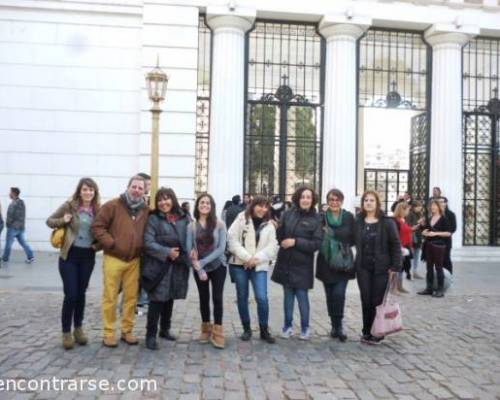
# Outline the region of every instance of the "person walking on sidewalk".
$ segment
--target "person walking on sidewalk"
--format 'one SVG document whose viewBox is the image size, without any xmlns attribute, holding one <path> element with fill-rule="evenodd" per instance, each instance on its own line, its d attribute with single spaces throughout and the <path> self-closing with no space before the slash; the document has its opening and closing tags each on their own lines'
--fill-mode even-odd
<svg viewBox="0 0 500 400">
<path fill-rule="evenodd" d="M 269 308 L 267 284 L 268 280 L 268 270 L 276 258 L 278 247 L 276 236 L 276 229 L 271 216 L 271 203 L 263 196 L 256 196 L 247 207 L 246 211 L 240 213 L 231 226 L 228 233 L 228 244 L 231 255 L 229 260 L 230 275 L 236 286 L 238 310 L 244 333 L 240 337 L 244 342 L 251 339 L 252 333 L 248 301 L 249 293 L 249 282 L 252 283 L 256 303 L 260 329 L 260 338 L 270 344 L 276 343 L 268 330 Z"/>
<path fill-rule="evenodd" d="M 190 220 L 181 208 L 175 193 L 171 188 L 160 188 L 154 200 L 155 210 L 149 217 L 144 236 L 144 252 L 141 281 L 144 289 L 148 292 L 149 302 L 146 331 L 146 347 L 151 350 L 158 349 L 157 341 L 158 321 L 160 326 L 159 336 L 166 340 L 175 341 L 176 337 L 170 332 L 174 300 L 187 298 L 189 272 L 191 264 L 187 251 L 186 239 Z"/>
<path fill-rule="evenodd" d="M 0 204 L 0 254 L 1 252 L 1 234 L 3 230 L 4 226 L 4 222 L 2 212 L 1 201 Z M 2 261 L 1 256 L 0 259 L 0 266 L 1 268 Z"/>
<path fill-rule="evenodd" d="M 15 239 L 16 239 L 23 249 L 26 255 L 26 263 L 32 263 L 34 260 L 34 254 L 25 237 L 25 229 L 26 209 L 24 201 L 19 198 L 20 193 L 20 189 L 16 187 L 11 187 L 9 195 L 11 202 L 8 208 L 6 218 L 6 227 L 7 227 L 5 248 L 2 258 L 4 262 L 8 262 L 10 257 L 11 249 Z"/>
<path fill-rule="evenodd" d="M 300 340 L 308 340 L 310 336 L 309 319 L 310 311 L 308 291 L 313 288 L 314 276 L 314 253 L 320 248 L 323 236 L 321 219 L 315 208 L 318 198 L 314 191 L 306 187 L 301 187 L 292 196 L 293 207 L 282 215 L 277 232 L 277 238 L 280 246 L 275 267 L 272 276 L 273 281 L 282 285 L 284 292 L 284 325 L 282 331 L 282 337 L 286 339 L 293 335 L 293 316 L 295 297 L 298 301 L 301 323 Z"/>
<path fill-rule="evenodd" d="M 206 343 L 211 342 L 214 347 L 221 349 L 225 347 L 225 340 L 222 322 L 223 318 L 223 290 L 227 272 L 225 252 L 227 236 L 225 224 L 216 218 L 216 205 L 212 196 L 204 193 L 197 198 L 194 209 L 194 220 L 190 225 L 187 240 L 187 248 L 190 255 L 194 270 L 194 277 L 199 293 L 199 304 L 202 321 L 199 343 Z M 211 283 L 213 308 L 214 324 L 211 324 L 210 307 L 210 285 Z"/>
<path fill-rule="evenodd" d="M 331 323 L 331 328 L 330 337 L 337 338 L 342 342 L 346 341 L 347 337 L 343 329 L 343 322 L 346 290 L 349 280 L 356 278 L 354 268 L 350 271 L 339 271 L 333 268 L 331 262 L 340 250 L 340 246 L 346 246 L 350 249 L 354 244 L 354 216 L 348 211 L 342 208 L 344 197 L 343 193 L 337 189 L 332 189 L 327 194 L 326 198 L 328 207 L 323 219 L 324 236 L 322 245 L 317 259 L 316 278 L 323 282 L 326 298 L 327 308 Z"/>
<path fill-rule="evenodd" d="M 121 340 L 130 345 L 138 345 L 138 339 L 133 333 L 135 322 L 135 311 L 138 297 L 140 269 L 139 264 L 143 248 L 144 232 L 148 215 L 148 209 L 144 201 L 145 179 L 139 176 L 133 176 L 129 181 L 126 191 L 118 197 L 105 203 L 98 212 L 92 227 L 92 232 L 104 249 L 103 272 L 104 283 L 102 309 L 102 315 L 104 328 L 103 343 L 105 347 L 116 347 L 118 343 L 115 334 L 117 300 L 120 287 L 122 287 L 124 302 L 121 326 Z"/>
<path fill-rule="evenodd" d="M 67 350 L 74 348 L 75 342 L 81 345 L 87 345 L 88 339 L 82 328 L 83 323 L 87 289 L 95 264 L 95 254 L 98 247 L 91 230 L 91 226 L 100 207 L 100 199 L 98 186 L 92 178 L 81 178 L 75 191 L 70 200 L 65 202 L 47 219 L 46 224 L 51 228 L 65 228 L 64 241 L 60 250 L 59 265 L 59 272 L 63 281 L 64 297 L 61 315 L 63 336 L 62 341 L 63 347 Z M 72 323 L 74 327 L 73 336 L 71 332 Z"/>
<path fill-rule="evenodd" d="M 361 342 L 366 344 L 377 345 L 384 337 L 376 337 L 371 335 L 371 329 L 376 313 L 376 307 L 382 303 L 389 279 L 392 275 L 401 271 L 402 263 L 401 245 L 396 224 L 392 218 L 386 216 L 382 210 L 380 199 L 376 191 L 366 191 L 361 198 L 361 211 L 357 216 L 355 222 L 355 233 L 356 255 L 355 261 L 356 273 L 361 299 L 363 324 Z"/>
</svg>

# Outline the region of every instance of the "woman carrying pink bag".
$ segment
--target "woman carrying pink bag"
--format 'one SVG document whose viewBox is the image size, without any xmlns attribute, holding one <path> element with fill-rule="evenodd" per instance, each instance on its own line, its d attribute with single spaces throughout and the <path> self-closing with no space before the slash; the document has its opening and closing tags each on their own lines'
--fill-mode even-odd
<svg viewBox="0 0 500 400">
<path fill-rule="evenodd" d="M 381 209 L 381 203 L 378 194 L 374 191 L 366 191 L 361 198 L 361 211 L 356 218 L 354 234 L 356 249 L 356 257 L 355 261 L 356 275 L 360 292 L 362 307 L 363 325 L 361 343 L 375 345 L 384 339 L 384 335 L 372 335 L 372 327 L 376 314 L 376 308 L 384 302 L 385 295 L 389 281 L 396 278 L 402 267 L 402 258 L 401 245 L 395 221 L 385 215 Z"/>
</svg>

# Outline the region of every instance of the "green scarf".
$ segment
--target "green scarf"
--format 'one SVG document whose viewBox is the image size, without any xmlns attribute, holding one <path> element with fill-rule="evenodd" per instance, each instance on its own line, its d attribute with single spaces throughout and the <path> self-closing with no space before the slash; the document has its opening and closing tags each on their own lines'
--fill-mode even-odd
<svg viewBox="0 0 500 400">
<path fill-rule="evenodd" d="M 335 237 L 334 228 L 341 226 L 344 214 L 344 210 L 341 211 L 339 218 L 336 218 L 330 210 L 327 210 L 325 216 L 325 232 L 321 246 L 320 252 L 329 265 L 331 265 L 333 260 L 336 256 L 339 250 L 339 241 Z"/>
</svg>

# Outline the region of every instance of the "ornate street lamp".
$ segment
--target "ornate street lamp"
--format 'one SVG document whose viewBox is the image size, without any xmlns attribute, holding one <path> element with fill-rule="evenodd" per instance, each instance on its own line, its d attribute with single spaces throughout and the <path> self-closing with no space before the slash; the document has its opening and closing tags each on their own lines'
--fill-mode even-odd
<svg viewBox="0 0 500 400">
<path fill-rule="evenodd" d="M 150 111 L 152 112 L 152 128 L 151 151 L 151 183 L 150 204 L 151 208 L 154 208 L 154 203 L 159 184 L 159 116 L 162 111 L 160 107 L 160 102 L 164 100 L 166 93 L 169 77 L 163 72 L 159 66 L 159 58 L 158 56 L 156 67 L 146 75 L 146 80 L 149 99 L 153 102 L 153 106 Z"/>
</svg>

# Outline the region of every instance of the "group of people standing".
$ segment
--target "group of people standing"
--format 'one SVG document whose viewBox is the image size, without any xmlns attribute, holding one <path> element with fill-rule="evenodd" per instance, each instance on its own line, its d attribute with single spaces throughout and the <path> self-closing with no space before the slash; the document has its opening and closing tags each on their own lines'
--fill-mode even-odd
<svg viewBox="0 0 500 400">
<path fill-rule="evenodd" d="M 123 296 L 120 340 L 129 345 L 139 344 L 134 332 L 136 305 L 141 289 L 147 292 L 149 299 L 145 344 L 151 350 L 158 349 L 158 337 L 168 340 L 177 340 L 170 330 L 174 301 L 187 297 L 189 275 L 192 270 L 198 291 L 201 322 L 199 341 L 221 349 L 226 345 L 223 324 L 223 289 L 228 272 L 236 288 L 238 310 L 242 326 L 241 340 L 251 340 L 252 332 L 248 300 L 250 283 L 254 291 L 261 339 L 271 344 L 276 342 L 269 329 L 268 273 L 272 270 L 271 280 L 283 286 L 283 307 L 284 319 L 281 336 L 286 339 L 294 335 L 293 326 L 294 303 L 297 298 L 300 315 L 300 340 L 310 339 L 310 309 L 308 293 L 313 287 L 316 266 L 316 276 L 324 285 L 328 314 L 331 320 L 331 337 L 344 342 L 347 338 L 343 326 L 346 288 L 349 280 L 357 278 L 361 296 L 363 323 L 361 342 L 376 345 L 384 338 L 372 336 L 370 332 L 377 307 L 382 301 L 390 278 L 400 273 L 403 263 L 402 245 L 396 221 L 382 213 L 379 195 L 373 191 L 366 191 L 361 198 L 361 211 L 355 216 L 343 208 L 344 196 L 339 189 L 331 189 L 326 196 L 328 207 L 322 214 L 317 211 L 318 196 L 311 188 L 301 187 L 292 195 L 292 205 L 276 220 L 271 202 L 264 195 L 250 198 L 228 227 L 216 214 L 216 205 L 212 196 L 204 192 L 196 199 L 192 218 L 186 207 L 181 206 L 174 191 L 168 188 L 160 188 L 148 206 L 147 179 L 138 175 L 131 178 L 124 193 L 101 206 L 98 186 L 91 178 L 81 178 L 72 197 L 48 218 L 47 225 L 52 228 L 65 228 L 64 242 L 60 250 L 59 269 L 63 282 L 65 295 L 62 310 L 63 347 L 67 349 L 88 343 L 88 339 L 82 327 L 85 307 L 85 295 L 95 262 L 95 252 L 104 250 L 103 269 L 104 286 L 102 303 L 103 345 L 109 347 L 117 347 L 116 325 L 119 293 Z M 431 227 L 423 231 L 423 236 L 438 237 L 435 218 L 430 218 Z M 341 254 L 345 265 L 340 269 L 336 267 Z M 356 247 L 356 258 L 352 259 L 351 246 Z"/>
</svg>

